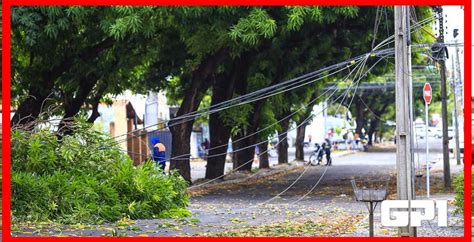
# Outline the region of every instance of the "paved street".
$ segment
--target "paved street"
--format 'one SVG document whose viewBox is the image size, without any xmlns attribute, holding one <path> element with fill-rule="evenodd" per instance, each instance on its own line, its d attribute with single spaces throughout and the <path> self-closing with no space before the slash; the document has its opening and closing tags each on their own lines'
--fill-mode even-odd
<svg viewBox="0 0 474 242">
<path fill-rule="evenodd" d="M 368 156 L 357 156 L 352 159 L 343 159 L 335 161 L 333 165 L 351 164 L 355 165 L 368 163 L 369 164 L 375 163 L 378 165 L 384 164 L 391 165 L 395 165 L 395 156 L 385 154 L 373 159 L 371 154 L 365 154 Z M 204 178 L 205 177 L 206 161 L 195 161 L 191 163 L 191 176 L 193 181 Z M 435 160 L 440 157 L 440 153 L 442 150 L 442 140 L 434 137 L 429 137 L 429 139 L 430 160 Z M 415 142 L 415 148 L 417 152 L 415 156 L 415 165 L 418 166 L 418 161 L 420 161 L 420 166 L 425 164 L 425 139 L 417 139 Z M 274 150 L 269 152 L 269 162 L 271 167 L 279 163 L 276 151 Z M 292 162 L 295 158 L 295 147 L 290 147 L 288 151 L 288 160 Z M 306 160 L 310 154 L 314 151 L 314 147 L 305 147 L 304 150 Z M 225 166 L 226 175 L 227 174 L 232 171 L 232 162 L 227 162 Z M 254 162 L 253 167 L 258 169 L 258 162 Z M 169 162 L 166 166 L 169 167 Z"/>
<path fill-rule="evenodd" d="M 393 195 L 395 191 L 395 154 L 391 152 L 361 152 L 354 154 L 334 157 L 333 166 L 306 166 L 302 164 L 291 173 L 281 176 L 277 176 L 250 183 L 228 185 L 191 197 L 189 209 L 194 217 L 186 219 L 174 219 L 142 220 L 134 221 L 127 227 L 111 224 L 99 226 L 90 226 L 83 228 L 79 231 L 73 228 L 56 230 L 52 228 L 43 230 L 31 234 L 55 234 L 60 230 L 62 235 L 78 234 L 87 236 L 100 235 L 116 235 L 176 236 L 207 235 L 219 234 L 224 231 L 245 229 L 277 222 L 315 220 L 322 224 L 328 221 L 351 221 L 346 230 L 333 232 L 329 229 L 324 232 L 336 236 L 344 236 L 351 235 L 366 236 L 368 232 L 366 226 L 367 222 L 366 217 L 367 213 L 365 204 L 354 201 L 350 179 L 390 179 L 391 183 L 389 193 Z M 459 216 L 454 216 L 450 213 L 450 224 L 457 226 L 456 228 L 441 233 L 448 236 L 462 234 L 462 222 Z M 433 175 L 432 182 L 433 189 L 432 193 L 436 194 L 441 179 L 439 171 Z M 377 226 L 376 234 L 383 235 L 394 235 L 394 229 L 381 228 Z M 430 155 L 430 160 L 439 162 L 433 164 L 433 169 L 440 165 L 439 159 L 441 154 L 434 152 Z M 425 236 L 432 235 L 428 228 L 420 229 L 419 236 Z M 420 196 L 424 196 L 424 180 L 421 180 L 418 187 Z M 453 165 L 452 172 L 460 172 L 460 166 Z M 380 216 L 376 210 L 376 224 Z M 316 185 L 321 176 L 323 177 L 318 185 Z M 448 210 L 453 211 L 451 204 Z M 279 197 L 275 196 L 284 191 Z M 452 199 L 452 195 L 447 196 Z"/>
<path fill-rule="evenodd" d="M 463 162 L 446 153 L 458 142 L 463 150 L 464 139 L 446 141 L 447 137 L 458 137 L 469 125 L 463 105 L 471 101 L 464 95 L 465 11 L 464 6 L 256 6 L 194 6 L 96 6 L 20 7 L 11 13 L 11 29 L 5 38 L 11 39 L 11 65 L 5 65 L 9 75 L 11 98 L 3 103 L 3 120 L 11 132 L 11 233 L 7 236 L 141 236 L 290 237 L 294 236 L 317 237 L 367 236 L 367 204 L 355 200 L 374 202 L 374 197 L 367 198 L 367 188 L 378 195 L 376 201 L 405 197 L 409 199 L 431 197 L 449 200 L 448 216 L 451 227 L 442 229 L 426 222 L 419 231 L 418 236 L 457 236 L 462 234 L 463 220 L 453 212 L 460 212 Z M 396 229 L 382 228 L 378 209 L 375 213 L 376 235 L 396 237 Z M 409 47 L 411 32 L 423 43 Z M 211 161 L 216 155 L 221 156 L 220 165 Z"/>
<path fill-rule="evenodd" d="M 206 162 L 201 160 L 197 161 L 191 162 L 191 176 L 193 181 L 204 178 L 205 176 L 206 166 Z M 277 153 L 273 150 L 269 152 L 269 163 L 270 167 L 271 167 L 278 164 L 278 160 Z M 226 162 L 225 167 L 225 174 L 230 174 L 228 173 L 232 172 L 233 167 L 232 162 Z M 295 148 L 289 148 L 289 161 L 293 161 L 295 158 Z M 314 149 L 312 148 L 306 148 L 304 149 L 305 155 L 305 157 L 308 157 Z M 258 168 L 258 161 L 253 163 L 253 168 Z M 258 160 L 258 156 L 256 156 L 256 160 Z M 167 167 L 169 167 L 169 163 L 168 162 Z"/>
</svg>

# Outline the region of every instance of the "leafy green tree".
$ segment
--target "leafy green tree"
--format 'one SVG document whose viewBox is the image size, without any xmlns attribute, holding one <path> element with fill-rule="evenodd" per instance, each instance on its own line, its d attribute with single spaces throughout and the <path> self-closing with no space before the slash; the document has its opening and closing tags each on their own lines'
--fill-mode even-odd
<svg viewBox="0 0 474 242">
<path fill-rule="evenodd" d="M 389 72 L 393 72 L 394 64 L 388 59 L 383 60 L 385 61 L 376 66 L 367 77 L 362 80 L 360 86 L 364 83 L 370 83 L 381 84 L 380 88 L 372 89 L 358 89 L 357 93 L 349 94 L 349 98 L 343 104 L 350 109 L 356 121 L 356 133 L 362 134 L 362 129 L 366 130 L 368 137 L 369 144 L 372 144 L 374 135 L 385 129 L 382 125 L 387 120 L 395 120 L 394 108 L 395 102 L 395 96 L 393 84 L 394 82 L 394 75 Z M 412 62 L 415 67 L 422 67 L 413 69 L 413 79 L 415 87 L 425 80 L 432 80 L 433 74 L 429 67 L 424 67 L 431 63 L 425 52 L 415 51 L 412 56 Z M 412 34 L 412 40 L 414 44 L 419 43 L 433 42 L 433 40 L 428 33 L 431 31 L 425 28 L 424 31 L 418 30 Z M 430 7 L 416 7 L 416 14 L 423 19 L 428 17 L 432 14 Z M 419 114 L 419 108 L 422 103 L 416 100 L 420 100 L 422 93 L 414 91 L 415 117 Z M 390 23 L 389 26 L 393 26 L 390 19 L 393 19 L 393 12 L 391 8 L 387 8 L 387 17 L 386 21 Z M 390 33 L 390 29 L 386 31 L 379 29 L 378 36 L 384 36 Z M 439 97 L 435 92 L 434 101 Z M 388 87 L 384 87 L 382 83 L 388 83 Z M 354 26 L 348 29 L 361 29 Z M 373 62 L 369 61 L 366 66 L 370 66 Z M 358 36 L 363 38 L 363 34 Z M 357 22 L 352 24 L 358 25 Z"/>
<path fill-rule="evenodd" d="M 284 60 L 277 64 L 273 60 L 279 60 L 283 58 L 283 53 L 290 54 L 279 49 L 284 46 L 288 50 L 293 46 L 283 41 L 292 41 L 292 33 L 298 32 L 305 21 L 322 23 L 324 13 L 335 15 L 342 14 L 343 9 L 311 7 L 263 8 L 257 8 L 251 10 L 248 16 L 239 20 L 231 29 L 231 37 L 245 46 L 250 47 L 250 50 L 245 50 L 240 56 L 242 61 L 236 61 L 230 71 L 234 68 L 240 70 L 233 74 L 240 74 L 241 83 L 236 89 L 236 94 L 241 95 L 281 81 L 285 76 L 281 74 Z M 210 123 L 211 141 L 211 148 L 218 147 L 222 148 L 211 150 L 206 173 L 206 178 L 214 178 L 222 175 L 225 161 L 224 148 L 229 136 L 232 132 L 232 127 L 241 127 L 234 133 L 233 140 L 240 140 L 234 144 L 234 150 L 239 150 L 235 155 L 235 166 L 243 170 L 250 170 L 252 164 L 248 162 L 253 159 L 254 144 L 259 140 L 267 140 L 257 135 L 251 135 L 261 128 L 262 118 L 260 112 L 265 105 L 266 100 L 262 99 L 248 105 L 241 106 L 228 112 L 223 112 L 223 115 L 211 115 Z M 213 93 L 214 100 L 225 101 L 234 96 L 229 92 L 225 97 L 216 89 Z M 345 8 L 347 15 L 354 14 L 354 8 Z M 246 122 L 226 122 L 226 120 L 240 120 L 245 117 Z M 212 137 L 218 134 L 222 134 L 217 140 Z M 234 85 L 229 82 L 227 87 Z M 250 58 L 254 61 L 245 61 Z M 252 51 L 253 47 L 258 51 Z M 226 114 L 231 115 L 227 119 Z"/>
<path fill-rule="evenodd" d="M 138 79 L 143 71 L 142 67 L 148 65 L 150 58 L 158 55 L 157 48 L 150 50 L 150 46 L 160 46 L 160 41 L 170 41 L 166 37 L 150 39 L 147 29 L 138 29 L 138 24 L 136 18 L 122 17 L 129 12 L 128 7 L 14 7 L 12 11 L 12 96 L 13 104 L 18 107 L 11 124 L 26 123 L 32 121 L 51 106 L 59 106 L 53 114 L 58 115 L 63 115 L 63 121 L 70 119 L 83 108 L 92 109 L 92 115 L 89 121 L 93 122 L 98 116 L 97 107 L 103 96 L 110 94 L 117 94 L 134 87 L 133 79 Z M 150 8 L 140 8 L 142 12 L 150 14 Z M 161 80 L 155 80 L 155 86 L 160 86 L 157 82 Z M 127 35 L 127 31 L 135 34 Z"/>
<path fill-rule="evenodd" d="M 52 106 L 60 107 L 48 115 L 62 115 L 64 123 L 81 112 L 93 110 L 88 121 L 92 122 L 98 117 L 97 106 L 107 96 L 117 94 L 129 89 L 138 93 L 163 90 L 179 105 L 177 117 L 207 109 L 205 96 L 212 93 L 209 104 L 213 105 L 279 82 L 369 51 L 376 33 L 366 26 L 374 24 L 377 9 L 372 7 L 141 7 L 121 6 L 117 7 L 14 7 L 12 14 L 12 101 L 19 108 L 11 123 L 24 123 L 34 120 L 45 110 Z M 211 149 L 206 172 L 206 178 L 216 178 L 223 174 L 225 155 L 226 145 L 230 137 L 236 141 L 234 149 L 250 147 L 235 153 L 236 165 L 245 170 L 250 170 L 254 153 L 253 144 L 266 141 L 269 135 L 279 132 L 282 143 L 280 150 L 282 163 L 287 162 L 287 145 L 285 133 L 293 123 L 301 127 L 305 127 L 304 121 L 309 117 L 312 106 L 302 109 L 305 104 L 317 95 L 329 78 L 318 83 L 209 115 Z M 190 137 L 195 119 L 179 118 L 168 123 L 172 136 L 172 157 L 180 157 L 171 161 L 171 169 L 177 169 L 186 180 L 190 181 L 190 163 L 186 158 L 190 151 Z M 270 128 L 264 128 L 296 111 L 301 110 L 297 114 Z M 304 138 L 304 128 L 300 128 L 298 132 L 298 146 Z M 377 37 L 389 34 L 379 29 Z M 262 129 L 259 134 L 245 137 Z"/>
</svg>

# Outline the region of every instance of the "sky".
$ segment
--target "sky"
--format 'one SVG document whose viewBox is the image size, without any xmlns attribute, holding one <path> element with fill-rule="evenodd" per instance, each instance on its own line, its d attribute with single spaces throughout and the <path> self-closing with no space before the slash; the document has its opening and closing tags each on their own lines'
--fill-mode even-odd
<svg viewBox="0 0 474 242">
<path fill-rule="evenodd" d="M 445 42 L 450 43 L 454 42 L 455 40 L 453 37 L 453 29 L 458 28 L 459 30 L 459 34 L 456 39 L 460 42 L 464 42 L 464 10 L 459 6 L 444 6 L 443 10 L 445 14 L 445 19 L 448 21 L 444 24 L 447 26 L 447 30 L 445 32 Z M 460 58 L 461 70 L 462 75 L 464 75 L 464 49 L 460 47 L 459 58 Z M 446 62 L 448 70 L 451 70 L 451 57 Z M 455 54 L 455 48 L 449 48 L 448 51 L 450 55 Z"/>
<path fill-rule="evenodd" d="M 453 43 L 456 41 L 460 42 L 464 42 L 464 10 L 459 6 L 444 6 L 443 9 L 445 24 L 446 29 L 444 33 L 445 37 L 445 43 Z M 448 50 L 450 56 L 446 61 L 446 66 L 449 72 L 452 73 L 452 59 L 455 58 L 455 47 L 449 47 Z M 462 75 L 464 75 L 464 49 L 459 47 L 459 55 L 461 70 Z M 459 29 L 459 34 L 455 39 L 453 36 L 453 29 Z"/>
</svg>

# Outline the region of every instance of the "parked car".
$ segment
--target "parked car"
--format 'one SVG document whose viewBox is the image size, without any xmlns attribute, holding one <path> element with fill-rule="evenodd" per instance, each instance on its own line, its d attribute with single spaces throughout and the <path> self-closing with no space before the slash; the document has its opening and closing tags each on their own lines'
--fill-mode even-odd
<svg viewBox="0 0 474 242">
<path fill-rule="evenodd" d="M 429 127 L 428 130 L 428 137 L 433 137 L 438 138 L 438 139 L 443 137 L 443 133 L 441 128 Z"/>
<path fill-rule="evenodd" d="M 449 140 L 448 147 L 451 154 L 452 152 L 453 154 L 456 143 L 456 142 L 453 135 Z M 464 134 L 462 133 L 460 133 L 459 138 L 459 143 L 460 153 L 463 153 L 464 151 Z"/>
<path fill-rule="evenodd" d="M 427 131 L 428 133 L 428 137 L 433 137 L 438 138 L 438 139 L 443 137 L 442 130 L 441 128 L 433 127 L 428 127 Z M 415 130 L 417 138 L 422 139 L 424 139 L 426 135 L 426 133 L 425 126 L 415 126 Z M 448 138 L 449 136 L 449 127 L 448 129 Z"/>
<path fill-rule="evenodd" d="M 454 137 L 454 127 L 448 127 L 448 138 L 450 139 Z M 463 134 L 461 132 L 460 131 L 459 135 Z"/>
</svg>

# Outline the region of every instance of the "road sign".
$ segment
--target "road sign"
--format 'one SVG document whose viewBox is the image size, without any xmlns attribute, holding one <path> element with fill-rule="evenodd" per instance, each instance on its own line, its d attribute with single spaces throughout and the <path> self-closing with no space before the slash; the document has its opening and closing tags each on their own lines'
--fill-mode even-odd
<svg viewBox="0 0 474 242">
<path fill-rule="evenodd" d="M 429 83 L 425 83 L 423 89 L 423 97 L 424 99 L 426 104 L 430 104 L 432 97 L 432 89 L 430 84 Z"/>
<path fill-rule="evenodd" d="M 430 196 L 430 164 L 428 158 L 429 153 L 428 142 L 428 104 L 430 104 L 432 97 L 432 89 L 430 84 L 429 83 L 425 83 L 423 89 L 423 97 L 425 101 L 425 140 L 426 154 L 425 158 L 426 166 L 426 173 L 427 179 L 426 177 L 427 194 L 427 198 L 431 197 Z"/>
</svg>

